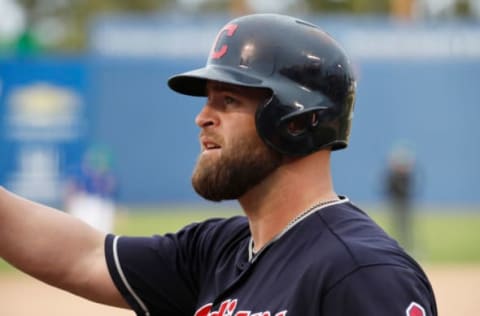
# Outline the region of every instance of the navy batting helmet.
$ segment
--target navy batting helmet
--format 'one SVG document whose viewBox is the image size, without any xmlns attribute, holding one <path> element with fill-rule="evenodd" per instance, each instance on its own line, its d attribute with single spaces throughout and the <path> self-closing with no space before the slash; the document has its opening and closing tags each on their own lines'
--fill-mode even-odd
<svg viewBox="0 0 480 316">
<path fill-rule="evenodd" d="M 313 24 L 291 17 L 274 14 L 255 14 L 241 17 L 233 20 L 223 27 L 218 34 L 205 67 L 171 77 L 168 82 L 170 88 L 180 93 L 195 96 L 206 96 L 206 82 L 210 80 L 249 87 L 265 88 L 272 91 L 271 98 L 259 107 L 256 114 L 256 125 L 258 133 L 265 143 L 275 150 L 287 155 L 305 155 L 323 148 L 330 148 L 334 150 L 345 148 L 348 143 L 355 96 L 355 81 L 351 64 L 344 52 L 334 39 Z"/>
</svg>

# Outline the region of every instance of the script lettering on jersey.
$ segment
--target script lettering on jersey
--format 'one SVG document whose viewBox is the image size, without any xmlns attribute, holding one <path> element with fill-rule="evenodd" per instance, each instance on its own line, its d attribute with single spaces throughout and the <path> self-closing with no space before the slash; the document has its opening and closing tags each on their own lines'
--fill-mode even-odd
<svg viewBox="0 0 480 316">
<path fill-rule="evenodd" d="M 222 57 L 226 54 L 228 49 L 228 45 L 226 44 L 222 45 L 217 51 L 217 45 L 219 41 L 221 36 L 226 32 L 226 35 L 230 37 L 233 36 L 238 27 L 238 25 L 234 24 L 228 24 L 219 32 L 216 38 L 212 47 L 212 49 L 210 57 L 213 59 L 218 59 Z"/>
<path fill-rule="evenodd" d="M 193 316 L 286 316 L 287 312 L 286 310 L 273 314 L 269 311 L 258 312 L 254 312 L 245 310 L 241 310 L 237 311 L 236 309 L 238 301 L 237 299 L 230 299 L 223 301 L 220 305 L 219 309 L 216 311 L 212 311 L 212 303 L 206 304 L 199 308 Z"/>
</svg>

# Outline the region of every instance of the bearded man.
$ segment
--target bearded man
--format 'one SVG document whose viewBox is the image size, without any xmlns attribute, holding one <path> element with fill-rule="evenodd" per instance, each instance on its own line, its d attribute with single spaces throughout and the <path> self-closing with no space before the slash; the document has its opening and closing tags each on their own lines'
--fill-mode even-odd
<svg viewBox="0 0 480 316">
<path fill-rule="evenodd" d="M 103 234 L 64 213 L 28 201 L 0 189 L 0 256 L 27 273 L 56 286 L 95 301 L 134 310 L 137 315 L 234 316 L 363 316 L 382 315 L 437 316 L 437 311 L 433 290 L 422 268 L 365 213 L 344 196 L 335 193 L 330 164 L 331 152 L 348 146 L 356 84 L 351 65 L 343 50 L 330 36 L 314 25 L 292 17 L 270 14 L 258 14 L 238 18 L 228 23 L 218 34 L 205 67 L 172 77 L 167 84 L 181 94 L 207 97 L 196 119 L 200 132 L 201 152 L 192 177 L 192 184 L 198 194 L 211 201 L 237 199 L 246 216 L 212 219 L 190 225 L 175 233 L 150 237 L 127 237 Z"/>
</svg>

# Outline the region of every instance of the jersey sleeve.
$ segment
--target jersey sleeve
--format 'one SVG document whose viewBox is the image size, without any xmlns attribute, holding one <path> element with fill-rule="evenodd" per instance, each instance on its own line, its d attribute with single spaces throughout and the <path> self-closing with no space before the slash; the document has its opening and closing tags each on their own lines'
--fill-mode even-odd
<svg viewBox="0 0 480 316">
<path fill-rule="evenodd" d="M 198 276 L 203 274 L 198 271 L 202 266 L 202 240 L 206 238 L 208 229 L 202 228 L 200 224 L 193 224 L 174 234 L 167 234 L 163 236 L 141 237 L 128 237 L 108 235 L 105 241 L 105 251 L 108 268 L 111 276 L 116 286 L 132 308 L 139 315 L 193 315 L 199 283 Z M 202 226 L 213 226 L 205 224 Z"/>
<path fill-rule="evenodd" d="M 178 245 L 179 241 L 171 235 L 163 237 L 158 236 L 150 237 L 123 237 L 108 235 L 106 241 L 106 254 L 107 264 L 114 283 L 137 315 L 191 315 L 188 307 L 193 305 L 193 299 L 195 291 L 195 281 L 191 270 L 183 261 L 178 259 L 182 256 Z"/>
<path fill-rule="evenodd" d="M 411 269 L 394 265 L 371 265 L 373 266 L 362 267 L 346 276 L 330 289 L 325 296 L 321 307 L 323 316 L 349 316 L 353 315 L 360 316 L 390 315 L 409 316 L 436 316 L 437 314 L 433 292 L 429 283 L 423 276 Z"/>
<path fill-rule="evenodd" d="M 243 217 L 234 217 L 229 219 L 212 219 L 187 226 L 176 233 L 149 237 L 128 237 L 108 235 L 105 241 L 105 252 L 107 265 L 111 276 L 117 288 L 137 315 L 160 316 L 168 315 L 187 316 L 193 315 L 197 306 L 197 302 L 201 288 L 214 271 L 211 266 L 225 253 L 225 249 L 231 246 L 233 240 L 243 240 L 243 236 L 248 232 L 248 224 Z"/>
</svg>

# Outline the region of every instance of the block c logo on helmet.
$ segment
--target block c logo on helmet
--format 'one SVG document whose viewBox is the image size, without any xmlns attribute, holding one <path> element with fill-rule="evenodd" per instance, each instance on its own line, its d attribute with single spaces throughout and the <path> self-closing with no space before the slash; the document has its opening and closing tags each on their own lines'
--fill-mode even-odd
<svg viewBox="0 0 480 316">
<path fill-rule="evenodd" d="M 225 34 L 229 37 L 233 36 L 239 25 L 235 24 L 228 24 L 219 32 L 213 44 L 210 56 L 213 59 L 219 59 L 221 58 L 227 53 L 228 49 L 228 45 L 226 44 L 222 45 L 217 51 L 217 45 L 220 40 L 221 37 Z"/>
</svg>

